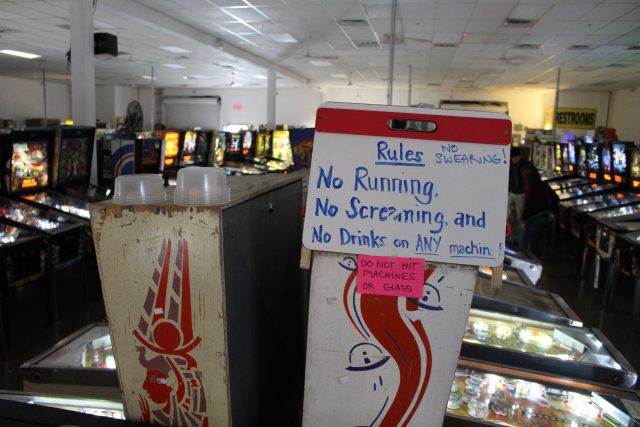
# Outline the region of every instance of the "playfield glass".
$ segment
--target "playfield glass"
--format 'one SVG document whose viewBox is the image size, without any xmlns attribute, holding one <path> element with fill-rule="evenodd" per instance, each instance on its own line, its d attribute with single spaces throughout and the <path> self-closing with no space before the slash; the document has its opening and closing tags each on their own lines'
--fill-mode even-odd
<svg viewBox="0 0 640 427">
<path fill-rule="evenodd" d="M 36 363 L 38 367 L 61 368 L 90 368 L 115 369 L 116 365 L 109 330 L 106 325 L 95 325 L 88 330 Z"/>
<path fill-rule="evenodd" d="M 619 175 L 623 175 L 626 173 L 627 165 L 626 146 L 623 144 L 613 144 L 612 149 L 613 147 L 613 170 L 614 174 Z"/>
<path fill-rule="evenodd" d="M 184 137 L 182 156 L 182 161 L 179 163 L 182 165 L 191 165 L 195 163 L 195 159 L 194 156 L 195 152 L 197 132 L 193 131 L 186 131 Z"/>
<path fill-rule="evenodd" d="M 477 344 L 563 360 L 608 367 L 615 369 L 623 369 L 607 351 L 600 340 L 587 329 L 567 327 L 528 319 L 523 317 L 503 315 L 499 313 L 475 309 L 471 309 L 463 342 Z"/>
<path fill-rule="evenodd" d="M 176 166 L 176 158 L 179 152 L 179 139 L 180 137 L 178 132 L 167 132 L 164 137 L 165 145 L 165 151 L 164 155 L 165 159 L 164 162 L 165 166 Z"/>
<path fill-rule="evenodd" d="M 558 388 L 518 378 L 505 376 L 488 372 L 472 371 L 458 365 L 447 404 L 447 414 L 459 417 L 477 419 L 484 423 L 503 426 L 524 427 L 613 426 L 630 425 L 630 417 L 622 411 L 616 411 L 611 403 L 601 395 L 583 390 L 576 391 L 565 388 Z M 636 403 L 629 401 L 630 405 Z"/>
<path fill-rule="evenodd" d="M 8 244 L 15 242 L 18 238 L 22 231 L 20 228 L 11 225 L 0 223 L 0 246 Z"/>
<path fill-rule="evenodd" d="M 42 210 L 24 203 L 18 202 L 8 199 L 2 198 L 0 201 L 0 217 L 45 231 L 54 230 L 61 228 L 63 224 L 53 219 L 44 217 Z"/>
<path fill-rule="evenodd" d="M 22 198 L 43 205 L 54 208 L 63 212 L 70 213 L 86 219 L 90 219 L 89 207 L 89 203 L 84 201 L 75 199 L 59 194 L 54 195 L 45 191 L 34 193 L 28 195 L 22 196 Z"/>
<path fill-rule="evenodd" d="M 48 184 L 48 162 L 47 143 L 43 142 L 31 142 L 27 143 L 14 143 L 11 162 L 11 191 L 13 192 L 46 187 Z"/>
<path fill-rule="evenodd" d="M 556 143 L 555 146 L 555 170 L 559 173 L 562 169 L 562 150 L 560 144 Z"/>
<path fill-rule="evenodd" d="M 611 148 L 608 146 L 604 146 L 602 149 L 602 167 L 603 173 L 611 173 L 612 169 L 611 165 L 612 163 Z"/>
<path fill-rule="evenodd" d="M 16 392 L 10 393 L 4 392 L 0 392 L 0 399 L 2 399 L 50 407 L 92 415 L 117 419 L 122 420 L 126 419 L 122 402 L 116 402 L 118 401 L 79 398 L 57 395 L 38 395 Z"/>
<path fill-rule="evenodd" d="M 78 180 L 88 179 L 90 171 L 89 145 L 91 142 L 86 138 L 76 138 L 72 139 L 62 139 L 60 144 L 59 163 L 59 171 L 58 181 L 61 185 L 71 179 Z"/>
</svg>

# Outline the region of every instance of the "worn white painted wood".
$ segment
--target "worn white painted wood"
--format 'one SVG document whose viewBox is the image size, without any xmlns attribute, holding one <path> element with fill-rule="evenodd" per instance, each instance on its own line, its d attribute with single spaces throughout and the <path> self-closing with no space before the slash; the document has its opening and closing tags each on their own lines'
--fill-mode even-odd
<svg viewBox="0 0 640 427">
<path fill-rule="evenodd" d="M 425 264 L 424 294 L 420 300 L 410 300 L 404 297 L 375 296 L 355 293 L 355 258 L 351 255 L 320 252 L 315 254 L 312 271 L 303 424 L 307 426 L 393 426 L 402 425 L 428 427 L 441 426 L 465 329 L 476 277 L 476 268 L 441 264 Z"/>
<path fill-rule="evenodd" d="M 202 425 L 206 417 L 209 425 L 229 425 L 228 364 L 226 346 L 220 231 L 220 208 L 188 208 L 169 205 L 123 207 L 108 203 L 92 205 L 92 224 L 102 282 L 102 287 L 127 417 L 132 420 L 150 421 L 163 425 Z M 162 281 L 166 281 L 166 298 L 162 297 Z M 182 417 L 192 417 L 196 422 L 187 424 Z"/>
</svg>

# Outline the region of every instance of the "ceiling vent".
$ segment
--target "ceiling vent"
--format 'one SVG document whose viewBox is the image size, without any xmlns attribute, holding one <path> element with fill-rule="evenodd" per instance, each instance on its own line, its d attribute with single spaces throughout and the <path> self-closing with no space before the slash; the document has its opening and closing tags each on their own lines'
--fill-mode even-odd
<svg viewBox="0 0 640 427">
<path fill-rule="evenodd" d="M 428 83 L 427 85 L 431 87 L 439 87 L 442 85 L 439 83 Z"/>
<path fill-rule="evenodd" d="M 630 66 L 627 64 L 612 63 L 612 64 L 605 65 L 607 66 L 605 67 L 612 68 L 626 68 Z"/>
<path fill-rule="evenodd" d="M 541 49 L 542 45 L 538 44 L 515 44 L 514 46 L 513 44 L 513 49 L 526 50 L 537 50 Z"/>
<path fill-rule="evenodd" d="M 458 46 L 458 44 L 454 43 L 434 43 L 433 45 L 434 47 L 447 48 L 454 48 Z"/>
<path fill-rule="evenodd" d="M 526 19 L 511 18 L 507 18 L 504 23 L 505 26 L 514 27 L 528 27 L 533 25 L 535 21 Z"/>
<path fill-rule="evenodd" d="M 591 84 L 591 86 L 607 86 L 615 84 L 615 82 L 611 81 L 602 81 L 598 82 Z"/>
<path fill-rule="evenodd" d="M 360 48 L 364 48 L 377 47 L 379 46 L 377 42 L 375 41 L 353 41 L 356 47 Z"/>
<path fill-rule="evenodd" d="M 572 45 L 568 47 L 567 50 L 574 50 L 574 51 L 578 50 L 582 51 L 586 50 L 590 50 L 593 48 L 589 45 Z"/>
<path fill-rule="evenodd" d="M 0 34 L 4 35 L 7 34 L 18 32 L 17 30 L 11 28 L 5 27 L 0 26 Z"/>
<path fill-rule="evenodd" d="M 640 45 L 636 45 L 629 47 L 628 50 L 635 50 L 640 51 Z"/>
<path fill-rule="evenodd" d="M 338 19 L 337 21 L 339 25 L 343 26 L 344 27 L 355 27 L 368 26 L 368 24 L 366 20 L 362 19 Z"/>
</svg>

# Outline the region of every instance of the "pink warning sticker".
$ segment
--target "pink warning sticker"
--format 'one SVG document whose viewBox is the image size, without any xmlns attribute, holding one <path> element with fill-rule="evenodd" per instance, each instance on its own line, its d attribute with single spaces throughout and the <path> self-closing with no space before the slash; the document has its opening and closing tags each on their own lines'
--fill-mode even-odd
<svg viewBox="0 0 640 427">
<path fill-rule="evenodd" d="M 357 268 L 357 292 L 364 294 L 371 294 L 393 296 L 401 296 L 417 298 L 421 297 L 423 292 L 424 260 L 419 258 L 409 258 L 378 256 L 359 255 Z"/>
</svg>

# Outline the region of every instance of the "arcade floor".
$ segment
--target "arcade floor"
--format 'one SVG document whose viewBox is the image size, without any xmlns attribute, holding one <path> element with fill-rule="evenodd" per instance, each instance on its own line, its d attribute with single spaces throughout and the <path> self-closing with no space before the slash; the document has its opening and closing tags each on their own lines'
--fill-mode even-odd
<svg viewBox="0 0 640 427">
<path fill-rule="evenodd" d="M 600 328 L 613 344 L 627 359 L 636 370 L 640 371 L 640 333 L 634 333 L 631 329 L 631 305 L 633 294 L 631 281 L 622 279 L 615 297 L 615 310 L 602 308 L 602 284 L 597 290 L 580 279 L 574 263 L 567 260 L 565 248 L 561 244 L 558 248 L 548 245 L 546 252 L 543 276 L 540 283 L 540 288 L 560 294 L 583 321 L 586 327 Z M 105 320 L 103 303 L 97 302 L 83 307 L 76 312 L 57 322 L 45 329 L 32 334 L 18 337 L 10 350 L 9 361 L 0 362 L 0 389 L 22 390 L 22 382 L 19 370 L 20 363 L 33 357 L 88 323 Z"/>
</svg>

